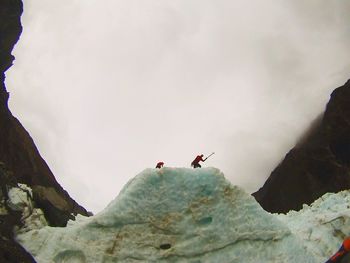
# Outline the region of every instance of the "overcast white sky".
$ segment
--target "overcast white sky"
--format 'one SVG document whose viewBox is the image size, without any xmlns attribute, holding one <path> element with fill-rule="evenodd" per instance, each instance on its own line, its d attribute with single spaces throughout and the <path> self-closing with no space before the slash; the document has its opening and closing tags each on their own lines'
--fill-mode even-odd
<svg viewBox="0 0 350 263">
<path fill-rule="evenodd" d="M 30 133 L 41 153 L 60 183 L 76 201 L 95 213 L 104 208 L 118 193 L 128 180 L 147 167 L 154 167 L 158 161 L 163 160 L 166 166 L 187 167 L 197 154 L 216 152 L 204 165 L 219 167 L 229 180 L 250 192 L 256 191 L 313 120 L 323 111 L 332 90 L 346 82 L 350 75 L 350 2 L 335 0 L 235 0 L 83 0 L 25 0 L 22 21 L 24 31 L 13 53 L 16 57 L 15 64 L 7 73 L 6 85 L 11 94 L 9 107 Z"/>
</svg>

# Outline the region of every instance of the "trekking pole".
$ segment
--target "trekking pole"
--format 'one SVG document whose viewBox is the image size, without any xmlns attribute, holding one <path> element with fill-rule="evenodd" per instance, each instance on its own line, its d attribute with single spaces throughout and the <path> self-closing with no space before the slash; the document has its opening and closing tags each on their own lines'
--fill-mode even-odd
<svg viewBox="0 0 350 263">
<path fill-rule="evenodd" d="M 214 152 L 213 152 L 204 159 L 206 160 L 211 156 L 216 153 Z"/>
</svg>

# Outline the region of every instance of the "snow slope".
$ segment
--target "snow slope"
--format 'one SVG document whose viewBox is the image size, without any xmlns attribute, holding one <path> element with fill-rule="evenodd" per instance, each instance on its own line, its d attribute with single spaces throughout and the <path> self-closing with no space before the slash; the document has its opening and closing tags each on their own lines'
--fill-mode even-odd
<svg viewBox="0 0 350 263">
<path fill-rule="evenodd" d="M 265 212 L 251 196 L 238 187 L 230 184 L 219 170 L 214 168 L 191 169 L 183 168 L 164 168 L 160 169 L 146 169 L 127 184 L 116 199 L 111 202 L 101 213 L 89 218 L 80 216 L 64 228 L 41 227 L 28 231 L 28 227 L 18 231 L 17 240 L 40 262 L 183 262 L 204 263 L 255 262 L 323 262 L 337 249 L 343 236 L 349 233 L 338 220 L 340 211 L 345 211 L 344 222 L 348 222 L 350 212 L 341 205 L 334 207 L 334 203 L 343 203 L 341 199 L 348 198 L 349 193 L 344 192 L 342 197 L 326 196 L 312 207 L 305 207 L 301 213 L 294 212 L 287 215 L 275 215 Z M 336 228 L 343 234 L 334 235 Z"/>
<path fill-rule="evenodd" d="M 18 233 L 18 241 L 40 262 L 203 262 L 316 262 L 314 258 L 301 244 L 297 237 L 292 234 L 287 226 L 274 216 L 264 211 L 251 196 L 239 188 L 230 184 L 219 170 L 214 168 L 195 169 L 177 168 L 164 168 L 160 169 L 146 169 L 127 184 L 116 199 L 110 203 L 104 211 L 90 218 L 81 217 L 64 228 L 46 227 L 27 232 Z"/>
<path fill-rule="evenodd" d="M 350 191 L 346 190 L 336 194 L 332 193 L 327 193 L 317 200 L 310 206 L 304 205 L 303 209 L 297 212 L 293 210 L 286 215 L 281 214 L 281 215 L 276 216 L 288 226 L 295 236 L 296 234 L 303 243 L 303 246 L 318 259 L 318 262 L 321 262 L 337 251 L 345 238 L 350 236 Z"/>
</svg>

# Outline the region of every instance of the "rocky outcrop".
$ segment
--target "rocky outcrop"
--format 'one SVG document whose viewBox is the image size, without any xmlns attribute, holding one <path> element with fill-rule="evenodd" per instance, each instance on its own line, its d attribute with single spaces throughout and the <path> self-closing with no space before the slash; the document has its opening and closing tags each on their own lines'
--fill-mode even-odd
<svg viewBox="0 0 350 263">
<path fill-rule="evenodd" d="M 272 212 L 284 213 L 290 210 L 297 210 L 301 209 L 303 204 L 309 204 L 327 192 L 338 192 L 346 189 L 350 189 L 350 79 L 345 85 L 334 90 L 328 103 L 324 114 L 314 124 L 303 140 L 299 143 L 286 155 L 284 159 L 272 173 L 263 186 L 256 192 L 252 194 L 265 210 Z"/>
<path fill-rule="evenodd" d="M 7 128 L 11 115 L 7 107 L 8 95 L 4 83 L 5 77 L 4 73 L 12 64 L 14 58 L 11 54 L 11 50 L 18 39 L 22 29 L 20 22 L 20 18 L 23 6 L 21 1 L 17 0 L 0 0 L 0 7 L 0 75 L 0 138 L 1 152 L 5 153 L 7 133 Z M 16 184 L 15 178 L 6 173 L 2 166 L 0 168 L 0 194 L 1 206 L 2 208 L 0 212 L 0 261 L 5 263 L 10 262 L 35 262 L 31 255 L 27 252 L 18 244 L 14 241 L 13 234 L 13 227 L 20 224 L 20 214 L 10 209 L 11 208 L 6 209 L 7 192 L 7 188 L 12 185 Z"/>
<path fill-rule="evenodd" d="M 9 94 L 6 89 L 5 84 L 5 72 L 12 64 L 14 58 L 11 54 L 13 47 L 18 40 L 22 30 L 20 18 L 23 10 L 23 5 L 21 0 L 0 0 L 0 110 L 0 262 L 35 262 L 31 255 L 26 252 L 21 246 L 16 243 L 13 236 L 13 231 L 15 227 L 21 226 L 24 220 L 22 212 L 18 211 L 8 205 L 9 195 L 8 191 L 11 187 L 15 187 L 19 183 L 24 183 L 33 188 L 34 205 L 43 210 L 46 219 L 51 226 L 65 226 L 70 218 L 74 218 L 72 214 L 77 214 L 88 215 L 88 212 L 74 201 L 68 194 L 58 183 L 47 165 L 39 153 L 31 137 L 18 120 L 13 116 L 8 107 Z"/>
<path fill-rule="evenodd" d="M 8 190 L 13 187 L 17 187 L 17 182 L 13 174 L 6 170 L 4 164 L 0 162 L 0 262 L 5 263 L 20 262 L 27 263 L 35 262 L 31 255 L 18 244 L 14 241 L 14 230 L 13 232 L 15 226 L 22 226 L 22 213 L 12 208 L 9 204 L 9 197 Z"/>
<path fill-rule="evenodd" d="M 14 58 L 11 54 L 14 45 L 17 41 L 22 31 L 20 20 L 21 15 L 23 10 L 23 6 L 21 0 L 0 0 L 0 17 L 1 21 L 0 26 L 0 87 L 0 121 L 2 121 L 2 117 L 8 114 L 7 106 L 8 96 L 4 83 L 5 76 L 4 73 L 12 64 Z"/>
<path fill-rule="evenodd" d="M 4 72 L 12 65 L 14 58 L 11 54 L 13 47 L 17 41 L 22 30 L 20 19 L 22 11 L 22 2 L 19 0 L 0 0 L 0 66 L 0 131 L 0 161 L 6 164 L 8 170 L 12 171 L 18 182 L 27 184 L 28 186 L 32 187 L 36 203 L 45 213 L 51 226 L 65 226 L 67 222 L 72 216 L 71 214 L 78 214 L 88 215 L 87 211 L 76 203 L 58 183 L 47 165 L 39 153 L 31 137 L 16 118 L 13 116 L 8 108 L 8 103 L 9 95 L 4 84 L 5 76 Z"/>
<path fill-rule="evenodd" d="M 15 227 L 20 226 L 23 222 L 23 214 L 7 205 L 8 195 L 8 190 L 20 183 L 24 183 L 33 188 L 34 204 L 43 210 L 48 223 L 52 226 L 65 226 L 70 218 L 73 218 L 72 214 L 77 214 L 88 215 L 87 211 L 76 203 L 58 183 L 47 165 L 39 153 L 31 137 L 16 118 L 13 116 L 8 107 L 9 94 L 7 91 L 4 83 L 5 79 L 5 71 L 12 66 L 14 57 L 11 53 L 14 46 L 18 40 L 22 30 L 20 19 L 23 9 L 23 5 L 21 0 L 0 0 L 0 110 L 0 262 L 35 262 L 31 255 L 26 252 L 21 246 L 16 243 L 13 237 L 13 231 Z"/>
</svg>

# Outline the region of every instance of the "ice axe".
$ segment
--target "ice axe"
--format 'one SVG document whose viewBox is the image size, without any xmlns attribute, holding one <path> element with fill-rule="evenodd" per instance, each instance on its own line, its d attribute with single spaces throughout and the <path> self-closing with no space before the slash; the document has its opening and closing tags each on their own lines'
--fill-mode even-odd
<svg viewBox="0 0 350 263">
<path fill-rule="evenodd" d="M 215 152 L 213 152 L 205 158 L 204 161 L 206 160 L 211 156 L 215 154 Z"/>
</svg>

